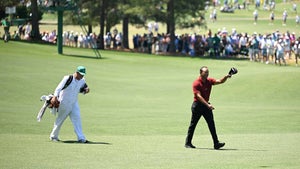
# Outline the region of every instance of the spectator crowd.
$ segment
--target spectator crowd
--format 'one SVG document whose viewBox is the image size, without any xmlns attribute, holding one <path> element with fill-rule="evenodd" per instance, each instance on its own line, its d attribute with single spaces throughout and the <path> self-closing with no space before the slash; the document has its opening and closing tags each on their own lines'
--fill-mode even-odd
<svg viewBox="0 0 300 169">
<path fill-rule="evenodd" d="M 287 59 L 291 59 L 294 54 L 297 66 L 300 50 L 300 36 L 296 37 L 295 32 L 280 32 L 277 30 L 263 34 L 255 32 L 251 33 L 244 32 L 239 32 L 234 28 L 228 32 L 225 27 L 214 32 L 210 30 L 204 34 L 191 33 L 189 34 L 177 34 L 174 41 L 176 54 L 194 57 L 199 56 L 205 56 L 219 58 L 233 58 L 231 57 L 247 58 L 251 61 L 256 61 L 263 62 L 267 64 L 272 63 L 281 65 L 285 65 Z M 132 39 L 133 49 L 135 52 L 161 54 L 166 54 L 170 53 L 171 42 L 171 38 L 169 34 L 159 33 L 159 25 L 157 22 L 151 23 L 151 22 L 147 25 L 148 33 L 133 35 Z M 84 34 L 72 31 L 65 31 L 62 35 L 62 41 L 64 46 L 67 46 L 83 48 L 98 48 L 99 46 L 100 36 L 95 33 Z M 123 35 L 115 28 L 112 32 L 108 32 L 103 38 L 105 49 L 122 49 L 123 45 Z M 30 40 L 31 27 L 29 22 L 25 25 L 19 25 L 17 31 L 10 35 L 12 39 L 19 39 Z M 57 35 L 56 30 L 49 32 L 41 32 L 41 39 L 48 43 L 57 43 Z M 237 9 L 246 9 L 248 2 L 244 1 L 243 5 L 239 5 L 236 0 L 233 6 L 229 6 L 228 1 L 224 0 L 224 6 L 220 9 L 229 8 L 234 10 Z M 215 8 L 220 2 L 217 0 L 213 0 L 214 7 L 210 16 L 212 22 L 217 22 L 217 13 Z M 275 2 L 271 0 L 268 8 L 265 3 L 263 9 L 275 9 Z M 259 17 L 258 11 L 256 8 L 253 12 L 254 20 L 254 24 L 256 24 Z M 284 10 L 282 19 L 285 26 L 286 20 L 288 15 L 286 10 Z M 271 10 L 270 17 L 270 24 L 274 23 L 274 12 Z M 296 15 L 296 26 L 298 26 L 300 19 L 298 15 Z M 258 0 L 254 1 L 257 9 L 260 5 Z M 293 10 L 297 12 L 297 6 L 293 3 Z"/>
<path fill-rule="evenodd" d="M 297 39 L 295 32 L 282 32 L 276 31 L 265 34 L 260 34 L 254 31 L 252 34 L 246 33 L 238 33 L 236 29 L 232 29 L 230 33 L 224 28 L 214 33 L 210 30 L 205 34 L 188 34 L 176 35 L 175 42 L 176 53 L 178 54 L 192 56 L 192 57 L 199 56 L 205 56 L 217 58 L 234 58 L 238 57 L 247 58 L 251 61 L 256 61 L 263 62 L 267 64 L 272 63 L 282 65 L 286 65 L 286 59 L 291 59 L 293 53 L 296 57 L 294 58 L 298 59 L 300 51 L 300 35 Z M 135 35 L 133 38 L 134 50 L 141 52 L 160 54 L 165 54 L 169 52 L 171 41 L 170 36 L 165 34 L 158 34 L 154 37 L 152 32 L 142 35 Z M 296 59 L 296 64 L 299 62 Z"/>
<path fill-rule="evenodd" d="M 201 56 L 220 58 L 247 58 L 251 61 L 256 61 L 263 62 L 267 64 L 272 63 L 274 64 L 285 65 L 287 59 L 291 59 L 293 54 L 297 65 L 300 52 L 300 36 L 296 36 L 295 32 L 281 32 L 277 30 L 265 34 L 261 34 L 256 32 L 250 33 L 239 32 L 234 28 L 229 32 L 225 27 L 213 33 L 210 29 L 206 34 L 195 34 L 197 33 L 176 35 L 174 40 L 176 54 L 181 55 L 194 57 Z M 132 37 L 133 51 L 137 52 L 153 54 L 170 54 L 171 38 L 169 34 L 160 33 L 149 30 L 149 32 L 144 34 L 136 34 Z M 70 31 L 64 31 L 62 37 L 64 46 L 83 48 L 98 48 L 99 40 L 99 35 L 92 33 L 85 35 L 86 34 Z M 114 29 L 112 33 L 108 32 L 104 37 L 104 43 L 105 49 L 122 49 L 122 33 Z M 57 39 L 57 35 L 55 30 L 48 32 L 43 32 L 41 35 L 43 41 L 51 43 L 56 43 Z M 23 39 L 30 40 L 30 28 L 28 24 L 24 30 L 24 34 L 19 36 L 16 30 L 12 36 L 15 39 L 23 37 Z"/>
</svg>

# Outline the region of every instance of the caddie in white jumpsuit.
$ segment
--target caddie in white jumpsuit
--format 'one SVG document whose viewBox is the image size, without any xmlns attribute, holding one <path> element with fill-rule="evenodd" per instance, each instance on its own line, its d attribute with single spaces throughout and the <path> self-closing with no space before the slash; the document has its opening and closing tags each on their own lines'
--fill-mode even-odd
<svg viewBox="0 0 300 169">
<path fill-rule="evenodd" d="M 50 135 L 50 140 L 53 141 L 59 141 L 58 136 L 63 123 L 68 116 L 69 116 L 74 128 L 79 143 L 86 143 L 88 142 L 85 137 L 82 131 L 82 128 L 80 114 L 80 110 L 78 102 L 78 95 L 81 91 L 84 95 L 85 94 L 89 92 L 89 88 L 87 87 L 86 82 L 84 78 L 85 73 L 86 75 L 86 70 L 84 66 L 79 66 L 74 74 L 71 82 L 68 86 L 63 89 L 68 80 L 70 76 L 65 76 L 55 89 L 54 96 L 51 101 L 53 103 L 60 101 L 59 106 L 56 120 L 55 120 L 53 129 Z"/>
</svg>

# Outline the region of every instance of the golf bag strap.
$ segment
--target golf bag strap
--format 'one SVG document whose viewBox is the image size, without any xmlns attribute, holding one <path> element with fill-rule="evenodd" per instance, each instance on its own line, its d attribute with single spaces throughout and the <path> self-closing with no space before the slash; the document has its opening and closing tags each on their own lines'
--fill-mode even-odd
<svg viewBox="0 0 300 169">
<path fill-rule="evenodd" d="M 67 88 L 72 81 L 73 79 L 73 75 L 69 75 L 69 77 L 64 86 L 62 89 L 63 90 Z"/>
</svg>

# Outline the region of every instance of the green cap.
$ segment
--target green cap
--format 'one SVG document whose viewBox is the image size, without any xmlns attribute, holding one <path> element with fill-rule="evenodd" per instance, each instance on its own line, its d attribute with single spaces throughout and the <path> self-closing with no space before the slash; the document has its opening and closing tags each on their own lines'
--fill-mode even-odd
<svg viewBox="0 0 300 169">
<path fill-rule="evenodd" d="M 84 76 L 86 75 L 86 68 L 83 66 L 78 66 L 77 68 L 77 72 Z"/>
</svg>

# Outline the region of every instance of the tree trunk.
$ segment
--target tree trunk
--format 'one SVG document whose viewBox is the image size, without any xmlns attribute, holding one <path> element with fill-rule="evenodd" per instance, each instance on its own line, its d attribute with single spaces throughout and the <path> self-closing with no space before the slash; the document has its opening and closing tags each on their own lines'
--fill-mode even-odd
<svg viewBox="0 0 300 169">
<path fill-rule="evenodd" d="M 32 23 L 31 21 L 32 27 L 32 31 L 31 35 L 33 40 L 37 40 L 41 39 L 39 29 L 38 13 L 38 9 L 37 2 L 36 0 L 31 0 L 32 12 Z"/>
<path fill-rule="evenodd" d="M 105 10 L 107 7 L 107 5 L 106 0 L 101 0 L 101 4 L 100 17 L 100 33 L 98 38 L 99 42 L 99 44 L 98 48 L 100 49 L 104 49 L 104 35 L 105 19 Z"/>
<path fill-rule="evenodd" d="M 88 34 L 92 33 L 93 32 L 92 27 L 92 25 L 90 24 L 88 24 Z"/>
<path fill-rule="evenodd" d="M 167 19 L 168 17 L 167 26 L 167 30 L 168 28 L 167 32 L 170 34 L 171 40 L 169 48 L 169 52 L 174 53 L 176 52 L 175 43 L 175 26 L 174 9 L 174 0 L 169 0 L 169 2 L 167 4 Z"/>
<path fill-rule="evenodd" d="M 106 26 L 105 31 L 106 29 L 105 33 L 111 32 L 111 30 L 110 32 L 111 28 L 110 24 L 106 23 Z"/>
<path fill-rule="evenodd" d="M 123 31 L 122 29 L 123 33 L 123 38 L 122 40 L 123 48 L 129 49 L 129 45 L 128 34 L 128 30 L 129 20 L 128 16 L 125 15 L 123 19 L 123 23 L 122 27 Z"/>
</svg>

